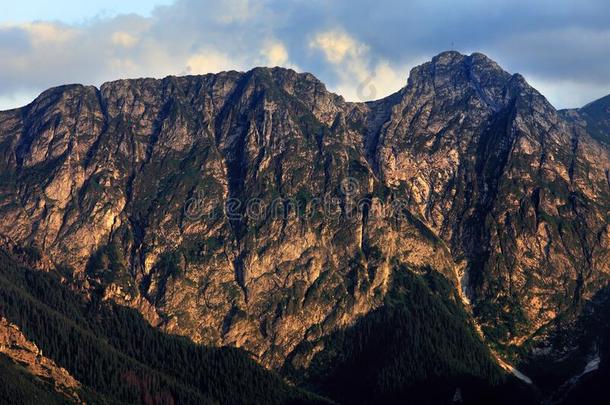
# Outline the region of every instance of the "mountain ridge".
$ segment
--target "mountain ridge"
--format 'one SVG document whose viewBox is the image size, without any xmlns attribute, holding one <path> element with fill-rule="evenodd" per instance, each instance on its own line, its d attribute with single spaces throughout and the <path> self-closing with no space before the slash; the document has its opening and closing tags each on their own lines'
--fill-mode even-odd
<svg viewBox="0 0 610 405">
<path fill-rule="evenodd" d="M 608 282 L 610 181 L 610 154 L 581 121 L 558 111 L 520 75 L 507 73 L 483 54 L 464 55 L 450 50 L 413 69 L 404 87 L 388 97 L 368 102 L 347 102 L 312 75 L 282 68 L 256 68 L 243 73 L 233 71 L 197 76 L 118 80 L 96 87 L 75 85 L 51 89 L 22 109 L 0 112 L 0 214 L 4 219 L 0 235 L 36 256 L 35 264 L 48 269 L 63 267 L 67 282 L 86 295 L 96 295 L 139 310 L 152 324 L 167 332 L 186 335 L 199 344 L 242 347 L 269 369 L 307 369 L 332 337 L 377 310 L 383 312 L 397 276 L 406 270 L 423 276 L 431 269 L 461 291 L 474 318 L 480 324 L 487 344 L 513 362 L 528 364 L 530 355 L 547 350 L 554 359 L 572 351 L 553 342 L 553 333 L 577 319 L 584 305 Z"/>
</svg>

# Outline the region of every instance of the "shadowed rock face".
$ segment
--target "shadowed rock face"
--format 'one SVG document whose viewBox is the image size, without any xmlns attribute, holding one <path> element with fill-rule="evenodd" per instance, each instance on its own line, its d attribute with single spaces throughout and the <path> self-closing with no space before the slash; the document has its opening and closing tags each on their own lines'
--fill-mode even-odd
<svg viewBox="0 0 610 405">
<path fill-rule="evenodd" d="M 610 179 L 610 158 L 607 144 L 588 129 L 609 117 L 580 110 L 559 113 L 519 75 L 510 75 L 484 55 L 447 52 L 412 70 L 406 87 L 385 99 L 364 103 L 349 103 L 331 93 L 313 76 L 279 68 L 162 79 L 123 80 L 104 84 L 101 89 L 72 85 L 49 90 L 23 109 L 0 112 L 0 234 L 7 245 L 16 244 L 36 253 L 39 266 L 63 265 L 72 281 L 82 289 L 139 309 L 151 322 L 169 332 L 187 335 L 197 342 L 246 348 L 268 367 L 280 367 L 298 345 L 350 325 L 382 303 L 393 272 L 406 267 L 416 271 L 432 267 L 462 289 L 487 337 L 498 345 L 546 344 L 554 322 L 561 314 L 572 320 L 583 303 L 606 283 L 610 272 Z M 306 366 L 311 358 L 299 356 L 299 366 Z"/>
</svg>

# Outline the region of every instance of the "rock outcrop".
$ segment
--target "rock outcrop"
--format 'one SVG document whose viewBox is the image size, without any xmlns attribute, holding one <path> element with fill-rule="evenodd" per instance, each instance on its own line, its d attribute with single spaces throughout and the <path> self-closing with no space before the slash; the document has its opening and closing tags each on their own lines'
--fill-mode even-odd
<svg viewBox="0 0 610 405">
<path fill-rule="evenodd" d="M 50 381 L 56 391 L 69 398 L 71 403 L 84 403 L 79 397 L 78 390 L 82 385 L 70 375 L 68 371 L 60 367 L 52 360 L 44 356 L 41 350 L 32 342 L 27 339 L 16 325 L 12 324 L 3 318 L 0 318 L 0 353 L 26 368 L 29 373 L 45 381 Z"/>
<path fill-rule="evenodd" d="M 382 304 L 392 272 L 400 268 L 435 269 L 462 290 L 487 338 L 499 347 L 547 346 L 556 320 L 576 317 L 583 303 L 607 283 L 610 272 L 610 157 L 606 133 L 589 131 L 594 114 L 578 111 L 558 113 L 522 76 L 509 74 L 483 55 L 446 52 L 412 71 L 405 88 L 382 100 L 352 104 L 331 93 L 314 76 L 278 68 L 195 76 L 115 81 L 96 88 L 73 85 L 50 89 L 25 108 L 0 112 L 0 235 L 64 269 L 70 281 L 87 294 L 95 293 L 140 310 L 150 322 L 166 331 L 186 335 L 197 342 L 245 348 L 268 367 L 280 368 L 297 345 L 344 328 Z"/>
</svg>

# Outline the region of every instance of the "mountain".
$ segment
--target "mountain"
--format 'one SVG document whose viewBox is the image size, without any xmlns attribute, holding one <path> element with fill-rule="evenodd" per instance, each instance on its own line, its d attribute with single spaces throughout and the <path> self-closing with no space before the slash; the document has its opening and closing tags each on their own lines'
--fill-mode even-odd
<svg viewBox="0 0 610 405">
<path fill-rule="evenodd" d="M 561 112 L 565 118 L 569 121 L 576 123 L 587 131 L 589 135 L 601 143 L 606 145 L 610 144 L 610 137 L 607 135 L 610 134 L 610 95 L 594 101 L 579 109 L 573 110 L 562 110 Z"/>
<path fill-rule="evenodd" d="M 412 70 L 405 88 L 381 100 L 356 104 L 330 92 L 311 74 L 278 68 L 161 79 L 119 80 L 97 88 L 72 85 L 49 89 L 24 108 L 0 112 L 0 234 L 6 255 L 16 262 L 54 275 L 85 301 L 132 308 L 159 331 L 185 336 L 206 348 L 230 346 L 296 385 L 339 402 L 397 401 L 408 396 L 432 403 L 450 402 L 457 395 L 467 402 L 508 397 L 507 392 L 537 401 L 539 397 L 566 396 L 570 379 L 582 372 L 590 356 L 602 349 L 606 331 L 594 315 L 601 311 L 610 272 L 610 162 L 608 97 L 577 110 L 558 111 L 519 74 L 510 75 L 483 54 L 464 55 L 449 51 Z M 8 303 L 0 314 L 21 328 L 25 318 L 11 317 Z M 508 370 L 533 384 L 521 384 L 501 370 Z M 42 334 L 25 335 L 39 346 Z M 431 381 L 445 387 L 431 394 Z"/>
<path fill-rule="evenodd" d="M 95 298 L 86 300 L 61 283 L 57 275 L 30 269 L 21 265 L 5 252 L 0 252 L 0 307 L 6 320 L 0 321 L 0 335 L 3 350 L 0 359 L 2 403 L 66 403 L 121 404 L 142 403 L 146 404 L 289 403 L 329 403 L 325 399 L 286 384 L 277 374 L 265 370 L 243 351 L 232 348 L 208 348 L 195 345 L 189 339 L 164 334 L 150 326 L 137 311 Z M 53 358 L 61 367 L 47 358 Z M 32 352 L 36 359 L 28 358 Z"/>
</svg>

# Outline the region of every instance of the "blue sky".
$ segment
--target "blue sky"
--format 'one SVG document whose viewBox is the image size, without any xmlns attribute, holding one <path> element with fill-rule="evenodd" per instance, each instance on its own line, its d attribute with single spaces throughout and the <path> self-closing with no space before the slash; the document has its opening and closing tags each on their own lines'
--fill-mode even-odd
<svg viewBox="0 0 610 405">
<path fill-rule="evenodd" d="M 255 66 L 283 66 L 313 73 L 333 91 L 353 101 L 383 97 L 405 86 L 411 68 L 450 48 L 464 53 L 483 52 L 511 73 L 521 73 L 558 108 L 577 107 L 610 93 L 610 2 L 603 0 L 409 0 L 247 0 L 65 1 L 20 0 L 3 9 L 0 19 L 0 110 L 25 105 L 47 88 L 68 83 L 99 85 L 113 79 L 206 73 L 232 69 L 247 70 Z M 371 91 L 361 93 L 362 83 Z"/>
<path fill-rule="evenodd" d="M 10 22 L 15 23 L 37 21 L 61 21 L 66 23 L 81 24 L 95 18 L 108 18 L 121 14 L 136 13 L 147 17 L 156 6 L 172 4 L 173 0 L 49 0 L 22 0 L 12 3 L 10 7 L 4 7 L 0 17 L 0 22 Z"/>
</svg>

